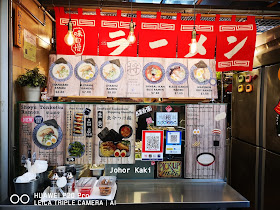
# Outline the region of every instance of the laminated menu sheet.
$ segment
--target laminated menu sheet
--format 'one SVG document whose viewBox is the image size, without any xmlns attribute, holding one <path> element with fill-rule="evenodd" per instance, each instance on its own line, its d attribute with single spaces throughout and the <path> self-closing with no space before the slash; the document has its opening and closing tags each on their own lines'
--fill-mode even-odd
<svg viewBox="0 0 280 210">
<path fill-rule="evenodd" d="M 185 178 L 206 179 L 225 179 L 226 147 L 226 104 L 188 104 L 186 107 L 186 112 L 185 116 L 186 120 L 185 143 Z"/>
<path fill-rule="evenodd" d="M 91 164 L 93 161 L 93 153 L 94 149 L 93 145 L 94 137 L 94 129 L 93 131 L 95 120 L 95 106 L 91 104 L 65 104 L 66 110 L 66 164 Z"/>
<path fill-rule="evenodd" d="M 95 149 L 94 153 L 95 157 L 95 164 L 135 164 L 135 145 L 136 123 L 136 106 L 132 105 L 103 105 L 96 105 L 96 109 L 95 114 L 96 118 L 95 129 Z"/>
<path fill-rule="evenodd" d="M 169 58 L 129 57 L 101 56 L 84 56 L 56 55 L 52 54 L 50 57 L 50 63 L 48 83 L 48 94 L 51 96 L 84 96 L 107 97 L 119 97 L 172 98 L 206 98 L 208 99 L 217 98 L 217 85 L 215 63 L 215 59 L 191 59 Z"/>
<path fill-rule="evenodd" d="M 25 160 L 29 158 L 33 160 L 39 159 L 48 161 L 49 166 L 62 165 L 64 164 L 65 155 L 64 150 L 65 152 L 65 108 L 64 104 L 55 104 L 33 103 L 20 103 L 19 106 L 19 143 L 21 163 L 25 163 Z"/>
</svg>

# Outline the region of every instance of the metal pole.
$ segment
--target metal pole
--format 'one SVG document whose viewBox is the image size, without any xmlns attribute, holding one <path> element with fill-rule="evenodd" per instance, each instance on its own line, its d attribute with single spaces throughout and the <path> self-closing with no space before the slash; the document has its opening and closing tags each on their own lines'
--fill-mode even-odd
<svg viewBox="0 0 280 210">
<path fill-rule="evenodd" d="M 11 75 L 12 69 L 9 68 L 9 51 L 9 46 L 12 41 L 9 38 L 11 26 L 11 0 L 1 0 L 0 3 L 0 102 L 1 102 L 0 106 L 1 110 L 0 115 L 0 152 L 0 166 L 1 170 L 0 177 L 0 200 L 2 201 L 8 198 L 9 164 L 9 122 L 9 111 L 12 111 L 8 108 L 10 107 L 9 100 L 9 75 Z"/>
</svg>

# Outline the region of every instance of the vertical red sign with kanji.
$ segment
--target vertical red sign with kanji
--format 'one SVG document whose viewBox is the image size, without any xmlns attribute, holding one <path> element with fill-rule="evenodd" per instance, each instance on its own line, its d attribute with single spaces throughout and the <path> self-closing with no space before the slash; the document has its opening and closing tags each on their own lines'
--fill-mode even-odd
<svg viewBox="0 0 280 210">
<path fill-rule="evenodd" d="M 127 39 L 130 31 L 129 29 L 129 25 L 131 21 L 131 18 L 121 16 L 121 11 L 117 9 L 117 16 L 101 16 L 100 24 L 99 39 L 99 56 L 125 56 L 136 57 L 137 55 L 138 28 L 137 18 L 133 18 L 133 21 L 136 25 L 134 33 L 136 38 L 136 42 L 132 44 L 129 43 Z"/>
<path fill-rule="evenodd" d="M 141 22 L 139 28 L 140 28 L 139 35 L 139 57 L 155 57 L 174 58 L 176 57 L 177 35 L 177 21 L 175 20 L 161 19 L 161 13 L 158 11 L 156 19 L 145 18 L 141 18 Z"/>
<path fill-rule="evenodd" d="M 253 60 L 255 47 L 256 37 L 256 30 L 255 17 L 251 16 L 247 16 L 247 21 L 243 22 L 236 22 L 236 16 L 232 16 L 232 21 L 219 21 L 219 28 L 217 36 L 216 61 L 216 71 L 228 71 L 232 70 L 245 71 L 252 71 L 253 65 Z"/>
<path fill-rule="evenodd" d="M 69 14 L 66 14 L 63 7 L 55 7 L 56 25 L 56 42 L 57 54 L 72 55 L 97 55 L 98 43 L 98 35 L 100 11 L 98 8 L 96 11 L 96 15 L 83 15 L 82 9 L 78 8 L 78 14 L 71 14 L 71 20 L 73 24 L 73 33 L 75 37 L 75 45 L 69 46 L 65 43 L 64 38 L 68 31 Z"/>
<path fill-rule="evenodd" d="M 201 14 L 197 14 L 195 23 L 195 27 L 197 34 L 196 41 L 197 39 L 197 50 L 195 53 L 191 53 L 190 50 L 190 45 L 192 36 L 192 32 L 194 27 L 194 21 L 186 21 L 179 19 L 178 20 L 179 25 L 178 42 L 178 58 L 195 58 L 210 59 L 214 59 L 215 53 L 216 39 L 218 26 L 217 23 L 219 20 L 220 15 L 216 15 L 216 21 L 204 21 L 200 20 L 201 18 Z"/>
</svg>

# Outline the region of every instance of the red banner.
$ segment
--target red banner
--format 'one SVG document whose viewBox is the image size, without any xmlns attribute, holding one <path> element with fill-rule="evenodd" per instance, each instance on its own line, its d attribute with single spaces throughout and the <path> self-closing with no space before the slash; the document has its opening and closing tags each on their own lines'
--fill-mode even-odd
<svg viewBox="0 0 280 210">
<path fill-rule="evenodd" d="M 145 18 L 141 18 L 141 24 L 139 34 L 139 57 L 154 57 L 175 58 L 176 56 L 177 34 L 177 21 L 175 20 L 161 19 L 161 14 L 159 11 L 156 19 Z M 137 14 L 138 17 L 141 16 Z"/>
<path fill-rule="evenodd" d="M 253 61 L 255 46 L 256 36 L 256 32 L 255 17 L 249 16 L 247 17 L 247 21 L 243 22 L 235 22 L 236 17 L 232 15 L 232 21 L 219 21 L 219 29 L 217 37 L 216 62 L 216 71 L 228 71 L 232 70 L 245 71 L 251 71 L 253 67 Z"/>
<path fill-rule="evenodd" d="M 134 33 L 136 38 L 136 42 L 132 44 L 128 42 L 127 38 L 129 34 L 129 25 L 131 21 L 131 18 L 121 16 L 121 12 L 119 9 L 117 12 L 117 16 L 101 16 L 101 22 L 99 36 L 99 56 L 110 56 L 108 55 L 116 56 L 126 56 L 137 57 L 137 45 L 138 29 L 136 26 Z M 133 21 L 138 26 L 137 19 L 139 18 L 134 18 Z"/>
<path fill-rule="evenodd" d="M 219 15 L 216 16 L 216 21 L 204 21 L 200 20 L 201 16 L 199 13 L 196 17 L 195 26 L 196 31 L 197 35 L 196 39 L 197 41 L 197 52 L 193 53 L 190 52 L 189 48 L 190 42 L 191 44 L 192 33 L 194 26 L 194 21 L 186 21 L 179 19 L 180 23 L 179 27 L 178 40 L 178 58 L 197 58 L 210 59 L 214 59 L 215 53 L 216 38 L 217 34 L 218 25 L 216 24 L 219 19 Z"/>
<path fill-rule="evenodd" d="M 56 37 L 57 43 L 56 41 L 57 54 L 72 55 L 97 55 L 98 44 L 97 39 L 98 41 L 98 33 L 99 23 L 100 11 L 98 8 L 96 11 L 97 15 L 82 15 L 82 9 L 78 8 L 78 14 L 71 14 L 71 20 L 73 24 L 73 33 L 75 37 L 75 45 L 69 46 L 64 42 L 64 38 L 68 31 L 69 14 L 66 14 L 63 7 L 55 7 L 56 25 Z"/>
</svg>

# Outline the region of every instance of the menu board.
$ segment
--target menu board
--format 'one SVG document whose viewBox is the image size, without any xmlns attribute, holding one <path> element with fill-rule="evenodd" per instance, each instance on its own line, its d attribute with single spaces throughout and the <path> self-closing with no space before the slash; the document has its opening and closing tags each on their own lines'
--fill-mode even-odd
<svg viewBox="0 0 280 210">
<path fill-rule="evenodd" d="M 208 179 L 224 179 L 225 177 L 226 142 L 226 104 L 188 104 L 186 107 L 186 112 L 185 149 L 185 178 Z"/>
<path fill-rule="evenodd" d="M 135 163 L 135 145 L 136 123 L 136 118 L 135 114 L 136 110 L 136 106 L 132 105 L 107 105 L 96 105 L 95 116 L 96 116 L 95 121 L 95 152 L 94 150 L 95 162 L 97 164 L 131 164 Z"/>
<path fill-rule="evenodd" d="M 21 162 L 24 163 L 26 159 L 30 158 L 32 160 L 39 159 L 48 161 L 49 166 L 64 165 L 65 135 L 65 108 L 63 104 L 53 104 L 23 103 L 19 105 L 19 117 L 20 121 L 19 126 L 19 134 L 20 152 Z"/>
<path fill-rule="evenodd" d="M 93 144 L 94 136 L 93 131 L 95 120 L 95 106 L 90 104 L 65 104 L 66 110 L 66 164 L 91 164 L 93 161 Z"/>
<path fill-rule="evenodd" d="M 50 64 L 48 84 L 48 94 L 51 96 L 83 96 L 110 97 L 165 98 L 217 98 L 217 86 L 215 66 L 215 59 L 185 59 L 163 58 L 120 57 L 108 56 L 82 56 L 60 55 L 50 55 Z"/>
</svg>

